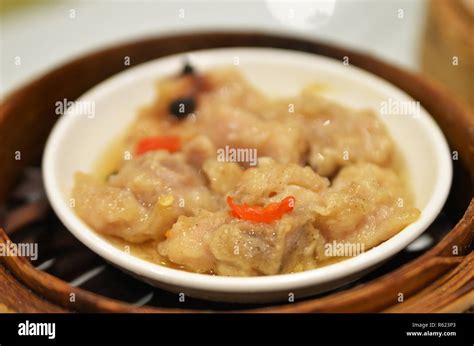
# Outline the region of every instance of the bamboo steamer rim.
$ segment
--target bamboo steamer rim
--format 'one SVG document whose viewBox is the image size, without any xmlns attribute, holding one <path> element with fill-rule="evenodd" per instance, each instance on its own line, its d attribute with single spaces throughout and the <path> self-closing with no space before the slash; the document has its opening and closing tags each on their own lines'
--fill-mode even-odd
<svg viewBox="0 0 474 346">
<path fill-rule="evenodd" d="M 3 192 L 6 196 L 23 167 L 41 154 L 42 146 L 37 143 L 43 143 L 55 119 L 45 115 L 60 93 L 59 87 L 72 78 L 77 77 L 76 84 L 64 91 L 70 100 L 76 98 L 102 80 L 126 68 L 123 64 L 123 56 L 128 54 L 136 64 L 163 56 L 192 50 L 242 46 L 284 48 L 318 54 L 341 60 L 347 56 L 352 64 L 381 77 L 403 90 L 420 102 L 435 119 L 443 130 L 451 145 L 458 150 L 461 158 L 469 172 L 472 181 L 474 177 L 474 146 L 472 141 L 474 133 L 474 118 L 467 108 L 455 101 L 445 89 L 421 76 L 384 63 L 368 55 L 331 45 L 290 36 L 280 36 L 263 32 L 209 32 L 185 33 L 148 38 L 115 46 L 83 56 L 51 71 L 8 96 L 0 108 L 0 137 L 5 139 L 4 151 L 19 148 L 32 152 L 24 161 L 6 171 L 6 164 L 11 163 L 11 159 L 0 151 L 0 165 L 5 183 Z M 292 304 L 253 310 L 271 312 L 348 311 L 373 311 L 390 310 L 391 304 L 387 299 L 387 290 L 397 289 L 400 284 L 421 288 L 457 265 L 472 266 L 473 259 L 472 248 L 474 233 L 474 202 L 472 198 L 464 216 L 447 236 L 436 246 L 420 257 L 398 269 L 378 279 L 358 287 L 326 296 Z M 77 288 L 72 287 L 60 279 L 34 269 L 25 259 L 11 257 L 0 258 L 0 264 L 10 271 L 18 282 L 65 310 L 121 312 L 125 311 L 148 312 L 183 312 L 188 310 L 145 307 L 139 308 Z M 9 134 L 14 119 L 27 125 L 36 121 L 38 125 L 31 134 L 31 138 L 17 137 Z M 465 257 L 449 257 L 450 247 L 454 244 L 460 245 Z M 76 293 L 79 302 L 75 305 L 70 303 L 68 298 L 70 292 Z M 0 228 L 0 241 L 6 242 L 9 238 Z M 24 100 L 35 100 L 30 104 Z M 44 120 L 38 124 L 38 119 Z"/>
<path fill-rule="evenodd" d="M 474 24 L 474 5 L 469 6 L 467 0 L 431 0 L 429 7 L 429 13 L 428 22 L 432 21 L 435 31 L 446 40 L 456 42 L 466 49 L 473 58 L 474 54 L 474 42 L 473 38 Z"/>
</svg>

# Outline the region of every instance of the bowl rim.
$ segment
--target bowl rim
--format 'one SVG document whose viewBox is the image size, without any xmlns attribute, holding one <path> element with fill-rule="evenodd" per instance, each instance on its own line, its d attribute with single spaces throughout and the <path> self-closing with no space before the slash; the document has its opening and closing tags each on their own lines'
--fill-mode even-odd
<svg viewBox="0 0 474 346">
<path fill-rule="evenodd" d="M 439 175 L 433 192 L 418 220 L 408 226 L 387 240 L 357 256 L 329 265 L 297 273 L 252 277 L 237 277 L 215 276 L 184 271 L 159 265 L 134 256 L 119 249 L 89 227 L 63 202 L 62 193 L 55 179 L 54 156 L 58 144 L 64 131 L 72 124 L 72 117 L 61 117 L 54 126 L 48 138 L 43 155 L 42 172 L 46 193 L 53 209 L 61 221 L 75 237 L 97 254 L 122 268 L 149 279 L 175 286 L 215 292 L 238 293 L 281 291 L 289 291 L 313 285 L 321 284 L 346 277 L 369 268 L 389 258 L 401 250 L 423 233 L 439 214 L 446 200 L 451 187 L 452 175 L 452 165 L 449 147 L 443 134 L 431 115 L 425 109 L 418 118 L 429 130 L 430 138 L 436 146 L 435 151 L 438 156 Z M 268 51 L 304 56 L 326 60 L 333 63 L 337 60 L 319 54 L 278 48 L 246 47 L 221 48 L 205 49 L 163 56 L 129 68 L 104 80 L 90 89 L 77 100 L 83 99 L 100 92 L 121 80 L 127 80 L 131 74 L 167 59 L 180 59 L 187 54 L 242 50 L 251 51 Z M 396 92 L 405 98 L 414 99 L 390 82 L 366 70 L 351 65 L 346 66 L 377 82 L 392 93 Z"/>
</svg>

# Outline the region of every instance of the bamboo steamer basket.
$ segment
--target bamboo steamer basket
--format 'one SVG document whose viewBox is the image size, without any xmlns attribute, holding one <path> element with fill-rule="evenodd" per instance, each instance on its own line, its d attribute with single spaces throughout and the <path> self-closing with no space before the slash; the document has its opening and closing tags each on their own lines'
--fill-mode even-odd
<svg viewBox="0 0 474 346">
<path fill-rule="evenodd" d="M 0 257 L 0 311 L 7 312 L 178 312 L 201 311 L 291 312 L 452 312 L 469 311 L 473 307 L 474 221 L 474 205 L 472 190 L 474 174 L 473 115 L 443 88 L 424 77 L 410 73 L 382 62 L 370 56 L 350 50 L 299 38 L 279 36 L 258 32 L 203 32 L 198 33 L 153 37 L 112 47 L 84 56 L 57 68 L 9 95 L 0 107 L 0 207 L 0 243 L 32 241 L 39 244 L 43 262 L 39 267 L 23 257 Z M 45 141 L 57 117 L 54 112 L 55 102 L 64 99 L 73 100 L 101 81 L 127 68 L 122 62 L 127 55 L 133 65 L 168 55 L 193 50 L 238 46 L 282 48 L 318 54 L 342 61 L 344 57 L 349 57 L 351 63 L 380 77 L 400 88 L 420 102 L 438 123 L 459 159 L 454 161 L 454 180 L 448 201 L 440 217 L 427 232 L 432 235 L 434 246 L 416 253 L 399 254 L 375 272 L 353 284 L 305 300 L 275 305 L 244 305 L 215 303 L 190 299 L 187 303 L 179 303 L 176 295 L 149 286 L 128 276 L 108 265 L 74 238 L 55 217 L 41 192 L 41 185 L 38 176 L 40 159 Z M 80 282 L 76 278 L 95 271 L 93 279 Z M 14 159 L 17 152 L 21 152 L 21 160 Z M 140 291 L 143 297 L 130 296 Z"/>
<path fill-rule="evenodd" d="M 474 0 L 433 0 L 429 2 L 428 12 L 421 53 L 421 64 L 423 72 L 447 86 L 453 94 L 469 103 L 474 110 Z"/>
</svg>

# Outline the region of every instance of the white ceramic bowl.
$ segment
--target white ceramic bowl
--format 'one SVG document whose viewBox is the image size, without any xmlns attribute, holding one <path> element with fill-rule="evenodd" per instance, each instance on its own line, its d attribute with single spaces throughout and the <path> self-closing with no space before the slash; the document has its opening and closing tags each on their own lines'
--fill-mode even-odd
<svg viewBox="0 0 474 346">
<path fill-rule="evenodd" d="M 266 93 L 277 96 L 294 94 L 307 84 L 315 82 L 324 86 L 323 94 L 349 106 L 374 109 L 379 114 L 382 102 L 413 101 L 409 96 L 385 81 L 360 69 L 323 57 L 305 53 L 274 49 L 235 48 L 200 51 L 163 58 L 131 68 L 99 84 L 82 96 L 78 101 L 93 102 L 95 109 L 94 117 L 79 109 L 58 119 L 46 145 L 43 161 L 43 176 L 48 197 L 55 212 L 68 229 L 84 244 L 108 261 L 137 277 L 151 284 L 168 290 L 206 299 L 233 302 L 262 302 L 286 300 L 291 292 L 296 298 L 313 294 L 353 281 L 403 249 L 420 235 L 432 222 L 441 210 L 450 189 L 452 170 L 449 148 L 440 129 L 422 107 L 416 117 L 409 115 L 381 115 L 405 160 L 417 206 L 422 212 L 418 220 L 387 241 L 357 256 L 332 265 L 299 273 L 257 277 L 232 277 L 212 276 L 181 271 L 151 263 L 130 255 L 113 246 L 83 222 L 68 205 L 73 181 L 73 174 L 77 171 L 90 172 L 104 150 L 118 135 L 122 134 L 134 119 L 139 108 L 154 100 L 156 80 L 179 72 L 186 56 L 200 72 L 219 65 L 231 65 L 237 62 L 241 70 L 251 82 Z"/>
</svg>

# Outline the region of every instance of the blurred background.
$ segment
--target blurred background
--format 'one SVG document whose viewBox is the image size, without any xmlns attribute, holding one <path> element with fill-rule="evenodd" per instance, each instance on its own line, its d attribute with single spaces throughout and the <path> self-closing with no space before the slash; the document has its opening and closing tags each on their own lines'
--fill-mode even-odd
<svg viewBox="0 0 474 346">
<path fill-rule="evenodd" d="M 115 43 L 167 32 L 219 29 L 255 29 L 313 38 L 371 53 L 387 61 L 411 70 L 424 72 L 446 84 L 458 96 L 473 103 L 473 79 L 474 45 L 473 40 L 474 0 L 265 0 L 220 0 L 190 0 L 186 1 L 154 0 L 127 1 L 123 0 L 0 0 L 0 96 L 4 96 L 28 81 L 65 61 L 86 53 Z"/>
</svg>

